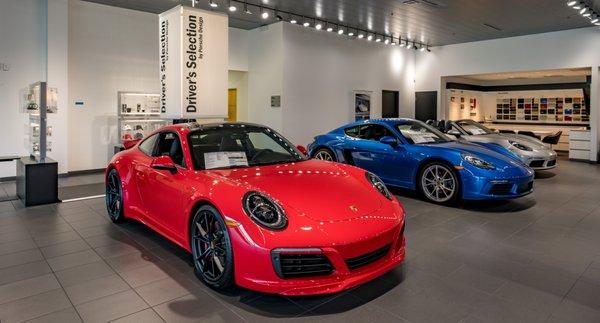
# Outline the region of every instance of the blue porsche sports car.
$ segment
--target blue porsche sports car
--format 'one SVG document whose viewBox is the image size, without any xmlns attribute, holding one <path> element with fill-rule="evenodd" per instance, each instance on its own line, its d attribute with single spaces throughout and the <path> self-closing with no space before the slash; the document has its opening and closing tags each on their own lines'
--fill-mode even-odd
<svg viewBox="0 0 600 323">
<path fill-rule="evenodd" d="M 437 203 L 446 203 L 460 198 L 468 200 L 497 199 L 507 199 L 525 196 L 533 191 L 534 171 L 521 162 L 476 144 L 452 141 L 438 130 L 420 121 L 409 119 L 379 119 L 355 122 L 316 137 L 314 142 L 309 145 L 309 155 L 318 159 L 348 163 L 370 171 L 378 175 L 387 185 L 400 187 L 419 191 L 428 200 Z"/>
</svg>

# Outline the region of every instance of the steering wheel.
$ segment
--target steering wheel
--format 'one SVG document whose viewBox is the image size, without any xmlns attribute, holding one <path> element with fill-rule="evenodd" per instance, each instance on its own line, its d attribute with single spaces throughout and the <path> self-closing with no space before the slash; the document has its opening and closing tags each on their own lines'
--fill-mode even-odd
<svg viewBox="0 0 600 323">
<path fill-rule="evenodd" d="M 253 155 L 250 161 L 253 162 L 260 156 L 267 152 L 273 153 L 273 150 L 266 148 L 268 149 L 263 149 L 258 151 L 258 152 Z"/>
</svg>

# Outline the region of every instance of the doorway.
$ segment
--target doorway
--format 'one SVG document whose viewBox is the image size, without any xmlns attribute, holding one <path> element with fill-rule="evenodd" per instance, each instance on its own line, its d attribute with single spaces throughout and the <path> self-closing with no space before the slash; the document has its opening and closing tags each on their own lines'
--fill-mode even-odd
<svg viewBox="0 0 600 323">
<path fill-rule="evenodd" d="M 229 89 L 228 92 L 228 121 L 231 122 L 236 122 L 237 120 L 237 89 Z"/>
<path fill-rule="evenodd" d="M 399 118 L 399 91 L 394 91 L 382 90 L 382 118 Z"/>
<path fill-rule="evenodd" d="M 415 101 L 415 119 L 425 122 L 428 120 L 437 120 L 437 91 L 428 91 L 424 92 L 416 92 Z"/>
</svg>

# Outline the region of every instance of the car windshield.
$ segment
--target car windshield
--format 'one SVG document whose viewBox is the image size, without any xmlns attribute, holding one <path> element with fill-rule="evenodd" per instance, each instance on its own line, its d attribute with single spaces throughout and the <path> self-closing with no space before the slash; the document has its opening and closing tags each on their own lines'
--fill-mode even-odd
<svg viewBox="0 0 600 323">
<path fill-rule="evenodd" d="M 265 127 L 236 124 L 228 124 L 219 127 L 199 130 L 191 132 L 188 137 L 193 161 L 196 169 L 217 169 L 238 168 L 301 161 L 307 159 L 291 143 L 271 129 Z"/>
<path fill-rule="evenodd" d="M 445 136 L 442 132 L 422 122 L 418 121 L 408 121 L 397 125 L 397 128 L 401 134 L 409 143 L 414 144 L 422 144 L 435 143 L 448 142 L 449 138 Z"/>
<path fill-rule="evenodd" d="M 476 122 L 472 120 L 462 120 L 454 122 L 465 132 L 470 135 L 482 135 L 495 133 L 493 131 L 477 122 Z"/>
</svg>

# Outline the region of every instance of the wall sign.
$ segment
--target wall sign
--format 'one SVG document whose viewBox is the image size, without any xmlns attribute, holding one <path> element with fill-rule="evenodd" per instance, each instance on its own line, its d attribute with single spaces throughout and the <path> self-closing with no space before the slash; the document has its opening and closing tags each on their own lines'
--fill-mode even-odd
<svg viewBox="0 0 600 323">
<path fill-rule="evenodd" d="M 5 63 L 0 62 L 0 71 L 4 72 L 8 72 L 10 69 L 9 65 Z"/>
<path fill-rule="evenodd" d="M 228 82 L 228 15 L 187 7 L 181 5 L 159 15 L 159 34 L 160 104 L 161 116 L 165 118 L 179 119 L 184 118 L 226 118 L 228 114 L 227 98 Z"/>
</svg>

